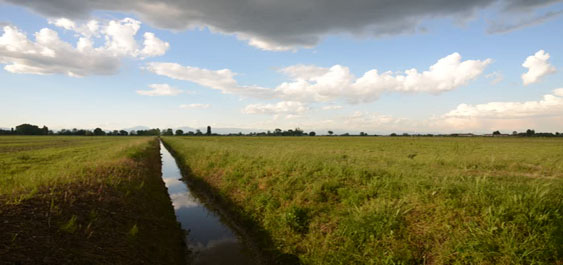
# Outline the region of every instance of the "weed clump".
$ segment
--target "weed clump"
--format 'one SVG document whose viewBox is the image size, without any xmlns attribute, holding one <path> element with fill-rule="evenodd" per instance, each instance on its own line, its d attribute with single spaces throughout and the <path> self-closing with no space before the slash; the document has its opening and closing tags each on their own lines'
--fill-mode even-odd
<svg viewBox="0 0 563 265">
<path fill-rule="evenodd" d="M 309 224 L 309 220 L 308 211 L 304 208 L 297 206 L 293 205 L 283 214 L 283 219 L 288 226 L 294 231 L 302 234 L 307 233 Z"/>
</svg>

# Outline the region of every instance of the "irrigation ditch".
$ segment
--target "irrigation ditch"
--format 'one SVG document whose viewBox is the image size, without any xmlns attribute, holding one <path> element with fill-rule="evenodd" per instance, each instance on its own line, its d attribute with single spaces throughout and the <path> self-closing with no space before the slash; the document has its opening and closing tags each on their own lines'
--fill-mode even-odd
<svg viewBox="0 0 563 265">
<path fill-rule="evenodd" d="M 193 264 L 292 264 L 301 264 L 296 256 L 279 252 L 273 245 L 271 237 L 258 225 L 249 218 L 245 216 L 235 204 L 207 183 L 203 178 L 193 175 L 191 169 L 180 162 L 184 159 L 161 139 L 162 177 L 167 187 L 178 221 L 186 232 L 186 243 L 189 252 L 188 263 Z"/>
</svg>

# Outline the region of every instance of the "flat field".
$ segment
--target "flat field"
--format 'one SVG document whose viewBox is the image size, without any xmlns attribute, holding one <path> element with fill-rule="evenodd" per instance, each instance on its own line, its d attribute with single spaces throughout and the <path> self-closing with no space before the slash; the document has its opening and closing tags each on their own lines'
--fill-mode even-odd
<svg viewBox="0 0 563 265">
<path fill-rule="evenodd" d="M 6 136 L 0 138 L 0 224 L 0 264 L 182 264 L 184 259 L 182 241 L 183 235 L 176 222 L 173 210 L 160 174 L 159 143 L 155 137 L 116 137 Z"/>
<path fill-rule="evenodd" d="M 234 205 L 235 214 L 251 221 L 255 226 L 249 228 L 262 231 L 277 251 L 297 257 L 305 264 L 563 264 L 563 140 L 546 138 L 425 138 L 389 137 L 162 137 L 166 144 L 171 147 L 188 177 L 207 183 L 220 199 Z"/>
</svg>

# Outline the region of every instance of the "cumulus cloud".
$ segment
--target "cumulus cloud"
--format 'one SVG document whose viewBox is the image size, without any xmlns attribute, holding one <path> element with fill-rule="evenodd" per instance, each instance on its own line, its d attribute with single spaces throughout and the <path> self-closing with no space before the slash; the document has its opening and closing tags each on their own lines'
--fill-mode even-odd
<svg viewBox="0 0 563 265">
<path fill-rule="evenodd" d="M 274 104 L 252 104 L 248 105 L 243 109 L 243 113 L 250 114 L 279 114 L 284 113 L 297 114 L 302 113 L 310 109 L 307 106 L 300 102 L 290 101 L 284 101 Z"/>
<path fill-rule="evenodd" d="M 520 102 L 491 102 L 483 104 L 472 105 L 466 104 L 461 104 L 457 106 L 457 108 L 449 112 L 444 115 L 445 118 L 474 118 L 497 119 L 512 119 L 538 117 L 559 116 L 563 116 L 563 89 L 555 89 L 552 94 L 544 95 L 541 100 Z"/>
<path fill-rule="evenodd" d="M 528 72 L 522 74 L 523 85 L 528 85 L 539 81 L 544 76 L 555 72 L 556 68 L 549 63 L 548 60 L 550 57 L 549 53 L 547 53 L 543 50 L 540 50 L 534 54 L 526 58 L 526 59 L 522 65 L 523 67 L 528 68 Z"/>
<path fill-rule="evenodd" d="M 208 104 L 183 104 L 179 106 L 181 107 L 179 108 L 186 109 L 207 109 L 212 105 Z"/>
<path fill-rule="evenodd" d="M 173 96 L 182 93 L 182 90 L 179 89 L 175 87 L 173 87 L 167 84 L 151 84 L 148 86 L 152 89 L 150 90 L 137 90 L 136 92 L 141 95 L 150 96 Z"/>
<path fill-rule="evenodd" d="M 432 128 L 436 131 L 492 132 L 494 130 L 509 131 L 522 131 L 529 128 L 545 131 L 558 131 L 563 125 L 563 89 L 555 89 L 551 94 L 544 95 L 541 99 L 537 100 L 518 102 L 491 102 L 473 105 L 469 104 L 460 104 L 454 109 L 442 115 L 425 120 L 424 127 Z"/>
<path fill-rule="evenodd" d="M 285 82 L 278 86 L 275 90 L 280 97 L 296 100 L 307 101 L 329 101 L 339 99 L 344 99 L 351 103 L 370 102 L 378 98 L 382 92 L 414 92 L 439 93 L 452 90 L 467 83 L 480 75 L 487 65 L 491 63 L 492 59 L 480 60 L 470 60 L 462 61 L 460 54 L 454 53 L 439 60 L 426 71 L 420 72 L 415 69 L 409 69 L 398 74 L 388 71 L 380 73 L 375 69 L 368 71 L 358 78 L 353 75 L 348 67 L 337 65 L 327 68 L 320 68 L 312 66 L 292 66 L 281 71 L 290 75 L 294 80 L 290 82 Z"/>
<path fill-rule="evenodd" d="M 384 36 L 417 32 L 422 21 L 437 18 L 463 19 L 470 17 L 478 11 L 488 8 L 502 7 L 494 10 L 492 16 L 524 10 L 534 10 L 559 1 L 557 0 L 523 1 L 499 0 L 452 1 L 448 0 L 393 1 L 381 0 L 358 0 L 354 1 L 314 0 L 259 1 L 251 0 L 79 0 L 0 0 L 14 4 L 24 6 L 50 17 L 86 18 L 95 10 L 108 10 L 132 12 L 138 15 L 143 19 L 159 27 L 178 30 L 197 27 L 207 27 L 215 32 L 235 35 L 240 39 L 247 41 L 250 45 L 266 50 L 286 50 L 302 47 L 310 47 L 316 45 L 324 36 L 332 34 L 346 34 L 366 36 Z"/>
<path fill-rule="evenodd" d="M 327 68 L 310 65 L 294 65 L 279 70 L 293 80 L 284 82 L 272 89 L 256 86 L 240 86 L 234 78 L 236 74 L 228 69 L 216 70 L 201 69 L 196 67 L 184 66 L 174 63 L 148 63 L 146 69 L 154 73 L 176 79 L 190 81 L 226 93 L 263 98 L 279 98 L 288 101 L 311 102 L 322 102 L 340 100 L 345 100 L 351 103 L 371 102 L 377 99 L 382 92 L 397 92 L 410 93 L 421 92 L 437 94 L 465 85 L 470 81 L 481 75 L 487 65 L 491 63 L 492 59 L 462 61 L 462 56 L 456 52 L 439 60 L 427 70 L 420 72 L 415 69 L 409 69 L 397 74 L 390 71 L 380 73 L 376 69 L 368 71 L 358 78 L 351 73 L 348 67 L 337 65 Z"/>
<path fill-rule="evenodd" d="M 48 19 L 49 24 L 55 25 L 55 26 L 63 28 L 67 30 L 73 31 L 77 33 L 77 36 L 83 36 L 88 37 L 99 36 L 100 32 L 99 33 L 100 28 L 99 21 L 95 20 L 91 20 L 81 25 L 78 25 L 73 21 L 67 18 L 59 18 L 55 19 Z"/>
<path fill-rule="evenodd" d="M 62 40 L 56 31 L 48 28 L 44 28 L 34 34 L 35 40 L 29 39 L 25 33 L 16 27 L 8 25 L 3 27 L 3 32 L 0 38 L 0 64 L 5 64 L 4 70 L 14 73 L 39 74 L 64 74 L 75 77 L 91 75 L 104 75 L 115 74 L 119 68 L 121 57 L 147 57 L 161 55 L 168 49 L 168 43 L 162 41 L 151 33 L 145 33 L 144 47 L 140 49 L 134 37 L 140 28 L 140 22 L 129 18 L 119 20 L 111 20 L 105 25 L 101 25 L 98 21 L 92 20 L 84 24 L 80 25 L 68 19 L 58 19 L 50 21 L 53 25 L 75 32 L 78 39 L 75 45 Z M 102 46 L 94 47 L 94 39 L 98 37 L 103 37 L 105 41 Z"/>
<path fill-rule="evenodd" d="M 157 56 L 164 55 L 169 48 L 170 46 L 168 42 L 163 41 L 156 37 L 154 33 L 149 32 L 145 32 L 147 33 L 144 33 L 144 47 L 141 51 L 140 49 L 140 54 L 144 57 L 152 57 Z"/>
</svg>

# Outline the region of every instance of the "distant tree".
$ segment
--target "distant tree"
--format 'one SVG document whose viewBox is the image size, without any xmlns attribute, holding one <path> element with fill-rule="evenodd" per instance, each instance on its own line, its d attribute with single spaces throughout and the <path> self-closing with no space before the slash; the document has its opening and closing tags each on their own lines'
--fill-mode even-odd
<svg viewBox="0 0 563 265">
<path fill-rule="evenodd" d="M 397 134 L 395 133 L 391 133 L 390 136 L 397 136 Z"/>
<path fill-rule="evenodd" d="M 38 127 L 39 126 L 28 124 L 23 124 L 16 126 L 15 133 L 15 134 L 24 135 L 47 135 L 48 133 L 48 128 L 44 126 L 43 129 Z"/>
<path fill-rule="evenodd" d="M 161 135 L 160 129 L 156 128 L 155 129 L 145 130 L 140 130 L 136 131 L 136 135 L 143 136 L 157 136 Z"/>
<path fill-rule="evenodd" d="M 328 133 L 328 134 L 332 136 L 334 132 L 329 130 Z"/>
<path fill-rule="evenodd" d="M 86 130 L 85 135 L 86 136 L 93 136 L 94 135 L 92 131 L 88 130 Z"/>
<path fill-rule="evenodd" d="M 129 133 L 130 137 L 131 136 L 137 135 L 137 132 L 135 130 L 131 130 Z"/>
<path fill-rule="evenodd" d="M 117 130 L 113 130 L 113 135 L 116 136 L 120 135 L 119 131 Z"/>
<path fill-rule="evenodd" d="M 188 131 L 187 135 L 193 136 L 195 133 L 192 131 Z"/>
<path fill-rule="evenodd" d="M 360 132 L 360 136 L 368 136 L 368 134 L 364 132 Z"/>
<path fill-rule="evenodd" d="M 513 131 L 512 134 L 513 135 L 517 135 L 519 133 L 517 131 Z"/>
<path fill-rule="evenodd" d="M 309 136 L 316 136 L 316 133 L 314 131 L 310 131 L 312 132 L 309 132 Z"/>
<path fill-rule="evenodd" d="M 97 136 L 102 136 L 106 134 L 101 128 L 95 128 L 93 132 L 94 135 Z"/>
<path fill-rule="evenodd" d="M 206 136 L 207 134 L 208 136 L 212 134 L 211 127 L 212 126 L 207 126 Z"/>
<path fill-rule="evenodd" d="M 526 134 L 528 136 L 534 136 L 535 134 L 535 130 L 529 129 L 527 129 Z"/>
<path fill-rule="evenodd" d="M 341 134 L 341 136 L 350 136 L 350 134 L 348 133 L 343 133 L 345 134 Z"/>
<path fill-rule="evenodd" d="M 13 131 L 14 130 L 8 130 L 0 129 L 0 135 L 9 135 L 14 134 Z"/>
<path fill-rule="evenodd" d="M 282 130 L 278 128 L 277 127 L 274 131 L 274 135 L 278 136 L 282 135 Z"/>
<path fill-rule="evenodd" d="M 500 131 L 497 130 L 492 133 L 493 136 L 497 135 L 501 135 Z"/>
<path fill-rule="evenodd" d="M 195 135 L 199 135 L 197 136 L 203 135 L 201 131 L 202 130 L 196 129 L 196 131 Z"/>
<path fill-rule="evenodd" d="M 170 128 L 167 129 L 162 132 L 162 135 L 167 136 L 172 136 L 173 134 L 173 130 Z"/>
<path fill-rule="evenodd" d="M 128 136 L 129 133 L 128 132 L 124 130 L 120 130 L 119 133 L 119 135 L 124 136 Z"/>
<path fill-rule="evenodd" d="M 178 136 L 182 136 L 184 134 L 183 130 L 179 129 L 178 128 L 175 132 L 175 135 Z"/>
</svg>

